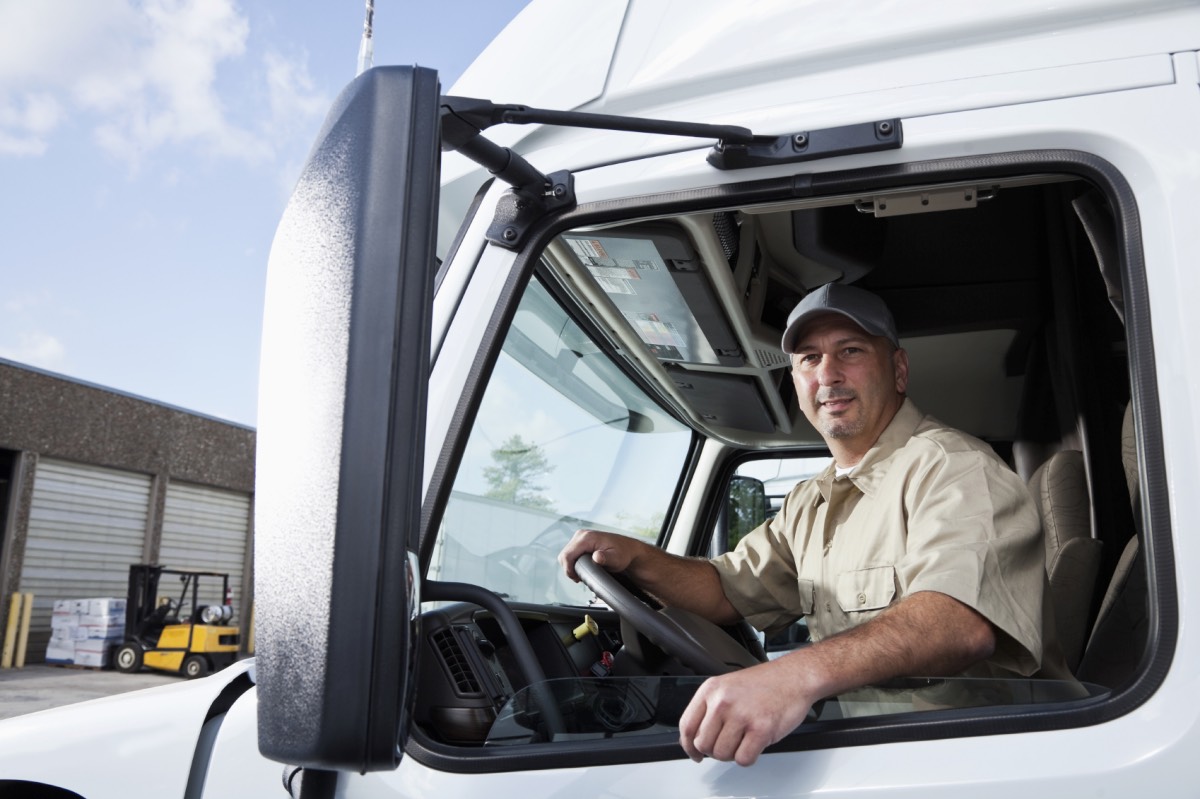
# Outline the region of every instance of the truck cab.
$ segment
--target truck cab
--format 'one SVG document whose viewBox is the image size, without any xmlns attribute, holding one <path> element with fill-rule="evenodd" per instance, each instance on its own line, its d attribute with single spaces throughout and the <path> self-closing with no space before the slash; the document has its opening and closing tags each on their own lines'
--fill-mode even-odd
<svg viewBox="0 0 1200 799">
<path fill-rule="evenodd" d="M 1119 0 L 948 6 L 939 3 L 791 5 L 632 0 L 577 7 L 535 0 L 447 93 L 431 69 L 383 66 L 360 75 L 336 100 L 280 224 L 270 259 L 264 325 L 256 499 L 256 659 L 174 690 L 183 715 L 148 775 L 158 790 L 196 796 L 455 796 L 583 793 L 602 796 L 1019 795 L 1188 793 L 1189 758 L 1200 742 L 1193 686 L 1200 642 L 1186 622 L 1200 610 L 1187 582 L 1200 553 L 1188 530 L 1200 516 L 1197 358 L 1200 232 L 1194 222 L 1200 185 L 1200 7 L 1193 3 Z M 908 396 L 924 411 L 985 441 L 1027 484 L 1041 514 L 1054 626 L 1073 679 L 973 679 L 919 674 L 876 687 L 871 699 L 831 696 L 753 766 L 689 761 L 678 743 L 679 714 L 707 676 L 778 657 L 809 642 L 803 619 L 782 629 L 719 628 L 668 610 L 601 570 L 570 582 L 555 557 L 578 528 L 625 533 L 686 557 L 718 555 L 774 512 L 782 495 L 829 464 L 829 451 L 800 411 L 781 337 L 790 308 L 805 294 L 833 281 L 869 288 L 889 304 L 911 364 Z M 51 772 L 47 741 L 83 707 L 0 724 L 5 779 L 56 786 L 84 797 L 118 796 L 119 759 L 72 733 L 91 766 L 71 776 Z M 847 614 L 888 604 L 887 590 L 849 577 L 830 602 Z M 164 701 L 134 700 L 165 716 Z"/>
</svg>

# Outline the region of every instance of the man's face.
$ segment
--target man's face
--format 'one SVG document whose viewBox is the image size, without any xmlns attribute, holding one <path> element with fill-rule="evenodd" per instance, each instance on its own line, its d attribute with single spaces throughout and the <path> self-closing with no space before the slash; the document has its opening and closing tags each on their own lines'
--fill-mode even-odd
<svg viewBox="0 0 1200 799">
<path fill-rule="evenodd" d="M 831 447 L 851 455 L 851 462 L 838 465 L 853 465 L 873 445 L 901 405 L 907 385 L 908 369 L 907 353 L 901 349 L 894 349 L 887 339 L 868 334 L 845 316 L 830 312 L 813 320 L 802 329 L 796 353 L 792 355 L 792 374 L 802 411 Z"/>
</svg>

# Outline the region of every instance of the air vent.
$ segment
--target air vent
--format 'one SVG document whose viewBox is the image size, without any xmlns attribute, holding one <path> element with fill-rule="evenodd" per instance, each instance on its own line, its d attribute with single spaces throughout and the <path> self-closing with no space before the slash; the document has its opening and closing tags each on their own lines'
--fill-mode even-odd
<svg viewBox="0 0 1200 799">
<path fill-rule="evenodd" d="M 713 221 L 713 227 L 722 248 L 723 253 L 731 267 L 736 267 L 740 238 L 737 222 L 733 213 L 727 211 L 714 214 Z"/>
<path fill-rule="evenodd" d="M 432 634 L 433 641 L 447 671 L 454 683 L 457 693 L 464 696 L 477 696 L 482 695 L 481 687 L 452 629 L 441 629 Z"/>
<path fill-rule="evenodd" d="M 788 364 L 788 359 L 786 355 L 780 351 L 757 349 L 755 354 L 761 368 L 771 368 Z"/>
</svg>

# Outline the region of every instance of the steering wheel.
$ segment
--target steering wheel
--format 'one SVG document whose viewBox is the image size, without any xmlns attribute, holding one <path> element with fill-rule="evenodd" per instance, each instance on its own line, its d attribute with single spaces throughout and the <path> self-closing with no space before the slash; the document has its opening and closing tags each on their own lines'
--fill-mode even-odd
<svg viewBox="0 0 1200 799">
<path fill-rule="evenodd" d="M 656 611 L 640 600 L 613 575 L 594 562 L 589 554 L 580 555 L 575 564 L 576 572 L 584 583 L 625 621 L 662 650 L 699 675 L 711 676 L 731 672 L 760 662 L 717 625 L 698 615 L 682 609 L 669 607 Z"/>
</svg>

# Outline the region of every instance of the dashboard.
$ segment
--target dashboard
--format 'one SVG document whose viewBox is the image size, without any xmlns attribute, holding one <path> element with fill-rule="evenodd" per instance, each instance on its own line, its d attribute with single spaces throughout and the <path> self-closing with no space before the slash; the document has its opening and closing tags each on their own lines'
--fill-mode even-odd
<svg viewBox="0 0 1200 799">
<path fill-rule="evenodd" d="M 422 645 L 419 664 L 416 721 L 437 740 L 453 744 L 473 745 L 485 743 L 503 708 L 529 686 L 513 648 L 498 619 L 489 611 L 471 603 L 453 603 L 422 614 Z M 613 611 L 603 608 L 576 608 L 515 604 L 511 606 L 548 681 L 627 675 L 642 672 L 622 645 L 621 623 Z"/>
</svg>

